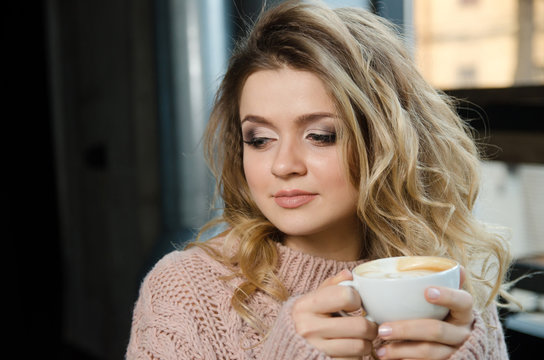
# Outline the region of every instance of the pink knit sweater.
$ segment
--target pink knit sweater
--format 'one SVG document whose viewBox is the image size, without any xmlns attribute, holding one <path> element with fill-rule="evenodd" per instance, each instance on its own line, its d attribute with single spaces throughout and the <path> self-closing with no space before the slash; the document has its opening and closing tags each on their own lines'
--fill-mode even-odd
<svg viewBox="0 0 544 360">
<path fill-rule="evenodd" d="M 327 278 L 345 269 L 351 269 L 361 262 L 340 262 L 311 256 L 278 244 L 279 256 L 279 274 L 290 294 L 290 298 L 282 304 L 263 293 L 258 292 L 249 305 L 258 312 L 268 327 L 269 333 L 264 339 L 240 318 L 230 305 L 233 289 L 241 280 L 224 281 L 219 278 L 230 273 L 223 265 L 213 260 L 200 248 L 172 252 L 159 261 L 146 277 L 141 286 L 139 298 L 135 306 L 131 334 L 126 356 L 127 360 L 142 359 L 330 359 L 296 333 L 291 313 L 292 305 L 297 297 L 315 289 Z M 494 308 L 491 312 L 491 326 L 486 326 L 478 313 L 471 336 L 452 358 L 457 359 L 508 359 L 501 326 Z"/>
</svg>

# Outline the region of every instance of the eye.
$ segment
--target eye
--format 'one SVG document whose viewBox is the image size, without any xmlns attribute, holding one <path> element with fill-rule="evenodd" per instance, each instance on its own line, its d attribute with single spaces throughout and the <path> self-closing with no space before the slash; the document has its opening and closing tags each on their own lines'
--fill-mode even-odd
<svg viewBox="0 0 544 360">
<path fill-rule="evenodd" d="M 325 146 L 334 144 L 336 141 L 336 133 L 332 132 L 329 132 L 325 133 L 310 133 L 305 137 L 318 145 Z"/>
<path fill-rule="evenodd" d="M 261 149 L 265 147 L 269 142 L 273 140 L 274 139 L 263 137 L 253 137 L 247 140 L 244 139 L 243 142 L 249 146 L 257 149 Z"/>
<path fill-rule="evenodd" d="M 251 128 L 244 129 L 243 134 L 243 143 L 248 145 L 250 147 L 256 149 L 262 149 L 266 147 L 270 143 L 276 139 L 276 137 L 274 133 L 268 129 L 259 127 L 255 128 L 251 127 Z"/>
</svg>

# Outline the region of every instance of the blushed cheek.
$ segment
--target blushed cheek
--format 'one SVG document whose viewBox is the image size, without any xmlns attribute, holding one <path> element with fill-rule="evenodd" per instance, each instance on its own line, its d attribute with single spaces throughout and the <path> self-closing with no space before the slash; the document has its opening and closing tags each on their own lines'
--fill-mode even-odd
<svg viewBox="0 0 544 360">
<path fill-rule="evenodd" d="M 252 164 L 252 160 L 251 155 L 249 155 L 244 151 L 242 156 L 242 162 L 244 174 L 245 177 L 249 184 L 249 178 L 251 178 L 251 172 L 253 168 Z"/>
<path fill-rule="evenodd" d="M 259 162 L 255 161 L 249 156 L 244 156 L 243 163 L 243 168 L 245 177 L 250 190 L 253 197 L 255 198 L 256 192 L 259 186 L 262 182 L 262 169 L 258 166 Z M 260 177 L 261 181 L 258 181 Z"/>
<path fill-rule="evenodd" d="M 354 199 L 358 198 L 358 192 L 349 179 L 346 171 L 336 162 L 333 167 L 334 171 L 333 172 L 331 168 L 330 176 L 330 180 L 329 184 L 332 188 L 337 189 L 338 196 L 348 199 Z"/>
<path fill-rule="evenodd" d="M 327 167 L 328 173 L 330 177 L 330 181 L 331 185 L 336 185 L 338 189 L 339 188 L 343 187 L 347 182 L 346 180 L 345 171 L 344 172 L 340 163 L 336 157 L 335 157 L 334 161 L 330 160 L 327 165 Z"/>
</svg>

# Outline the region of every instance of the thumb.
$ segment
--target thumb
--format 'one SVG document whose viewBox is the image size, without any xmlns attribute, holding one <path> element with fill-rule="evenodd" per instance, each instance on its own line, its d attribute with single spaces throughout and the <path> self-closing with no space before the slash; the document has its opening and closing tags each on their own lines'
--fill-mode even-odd
<svg viewBox="0 0 544 360">
<path fill-rule="evenodd" d="M 334 276 L 330 277 L 325 280 L 321 284 L 318 288 L 320 289 L 326 287 L 336 285 L 343 281 L 348 280 L 352 280 L 353 278 L 352 274 L 349 270 L 345 269 L 340 272 Z"/>
</svg>

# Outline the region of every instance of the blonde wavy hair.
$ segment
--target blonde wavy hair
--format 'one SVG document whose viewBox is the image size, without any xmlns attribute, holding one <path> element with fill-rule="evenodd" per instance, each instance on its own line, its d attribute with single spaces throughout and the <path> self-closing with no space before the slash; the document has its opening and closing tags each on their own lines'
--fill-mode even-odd
<svg viewBox="0 0 544 360">
<path fill-rule="evenodd" d="M 208 224 L 203 231 L 220 223 L 227 224 L 226 244 L 232 251 L 221 250 L 207 242 L 196 241 L 191 246 L 200 246 L 232 269 L 232 277 L 241 277 L 242 282 L 232 296 L 232 306 L 245 321 L 264 333 L 265 328 L 246 303 L 256 291 L 261 291 L 283 302 L 289 295 L 274 271 L 278 257 L 275 242 L 282 240 L 283 235 L 263 215 L 252 199 L 245 177 L 242 163 L 243 151 L 239 107 L 240 95 L 246 79 L 257 71 L 286 67 L 311 72 L 321 79 L 334 102 L 341 121 L 337 133 L 349 178 L 359 191 L 358 214 L 365 234 L 361 239 L 364 259 L 371 259 L 403 255 L 432 255 L 449 257 L 458 261 L 467 268 L 465 287 L 473 296 L 477 307 L 482 308 L 492 303 L 502 289 L 501 285 L 511 260 L 505 241 L 474 217 L 472 212 L 479 189 L 480 158 L 470 128 L 457 115 L 454 102 L 444 94 L 434 89 L 423 79 L 393 26 L 387 21 L 363 9 L 351 8 L 331 9 L 319 3 L 287 1 L 263 13 L 245 38 L 235 49 L 217 94 L 205 136 L 206 157 L 217 180 L 217 191 L 224 204 L 222 215 Z"/>
</svg>

